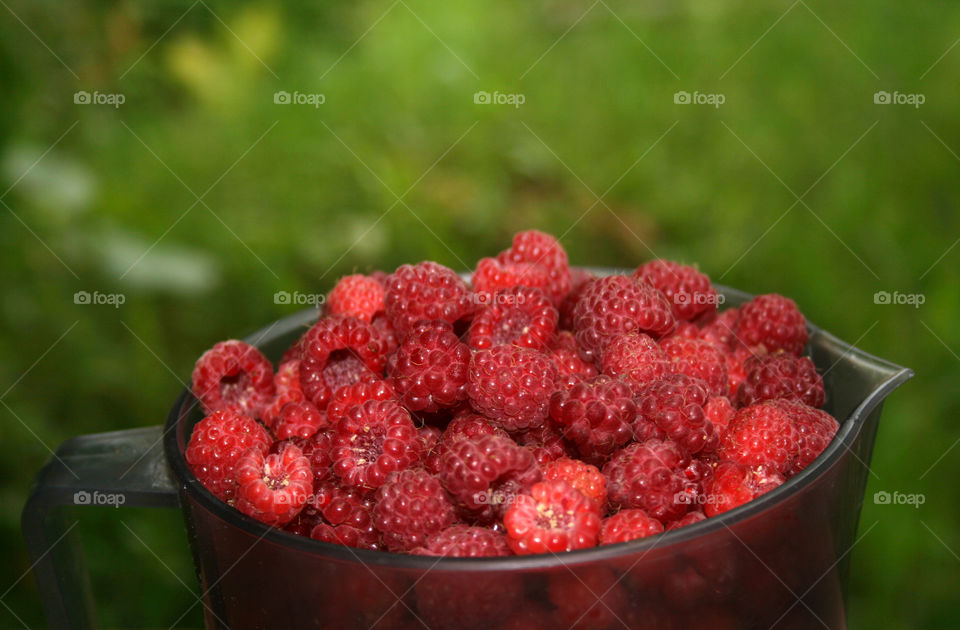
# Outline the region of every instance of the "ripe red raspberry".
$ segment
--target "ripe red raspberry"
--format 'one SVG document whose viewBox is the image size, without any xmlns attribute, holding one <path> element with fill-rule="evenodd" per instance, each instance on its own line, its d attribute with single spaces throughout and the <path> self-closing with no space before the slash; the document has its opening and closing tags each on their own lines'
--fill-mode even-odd
<svg viewBox="0 0 960 630">
<path fill-rule="evenodd" d="M 288 443 L 279 453 L 266 455 L 257 446 L 247 450 L 236 464 L 237 496 L 235 505 L 238 510 L 271 526 L 283 525 L 292 520 L 301 510 L 313 492 L 313 475 L 309 462 L 297 446 Z"/>
<path fill-rule="evenodd" d="M 388 279 L 386 289 L 385 306 L 386 314 L 397 333 L 402 334 L 410 330 L 419 320 L 442 320 L 452 324 L 472 314 L 474 307 L 472 295 L 468 287 L 456 272 L 437 263 L 431 262 L 422 262 L 416 265 L 402 265 Z"/>
<path fill-rule="evenodd" d="M 369 322 L 377 312 L 384 310 L 384 303 L 385 291 L 383 285 L 375 279 L 361 274 L 356 274 L 342 277 L 331 291 L 327 299 L 328 314 L 337 315 L 353 316 L 363 320 Z"/>
<path fill-rule="evenodd" d="M 492 435 L 482 437 L 462 439 L 451 444 L 441 459 L 439 476 L 444 486 L 461 508 L 481 521 L 486 521 L 501 515 L 515 495 L 525 491 L 541 479 L 541 472 L 530 450 L 520 446 L 508 438 Z"/>
<path fill-rule="evenodd" d="M 624 380 L 636 392 L 649 383 L 664 377 L 669 373 L 670 361 L 653 339 L 644 333 L 628 333 L 614 338 L 604 351 L 601 358 L 601 373 Z"/>
<path fill-rule="evenodd" d="M 314 481 L 314 489 L 318 488 L 333 477 L 331 450 L 336 433 L 332 428 L 323 428 L 305 440 L 293 439 L 310 463 Z"/>
<path fill-rule="evenodd" d="M 307 398 L 320 409 L 325 409 L 332 394 L 340 388 L 354 384 L 362 380 L 375 380 L 379 378 L 385 366 L 387 354 L 393 349 L 380 329 L 355 317 L 337 315 L 322 318 L 309 330 L 303 341 L 300 375 L 302 389 Z"/>
<path fill-rule="evenodd" d="M 543 480 L 548 481 L 565 481 L 602 509 L 605 505 L 607 497 L 606 490 L 606 479 L 598 468 L 581 461 L 566 457 L 562 457 L 547 464 L 543 469 Z"/>
<path fill-rule="evenodd" d="M 533 485 L 528 493 L 517 496 L 504 515 L 504 524 L 507 531 L 507 541 L 513 551 L 519 555 L 546 553 L 555 553 L 596 546 L 600 527 L 600 508 L 580 492 L 564 481 L 543 481 Z"/>
<path fill-rule="evenodd" d="M 550 283 L 549 271 L 543 266 L 525 262 L 516 263 L 508 262 L 501 262 L 493 258 L 483 258 L 478 263 L 472 277 L 472 287 L 479 304 L 490 304 L 493 300 L 493 294 L 499 290 L 522 286 L 538 288 L 549 291 Z"/>
<path fill-rule="evenodd" d="M 530 449 L 533 453 L 538 465 L 542 468 L 554 461 L 574 453 L 564 438 L 560 429 L 553 423 L 549 421 L 538 427 L 515 433 L 511 435 L 518 444 Z"/>
<path fill-rule="evenodd" d="M 316 525 L 309 534 L 311 538 L 330 543 L 371 550 L 381 549 L 380 534 L 373 524 L 372 512 L 374 507 L 374 500 L 355 489 L 344 488 L 334 484 L 326 484 L 315 494 L 315 500 L 324 521 Z"/>
<path fill-rule="evenodd" d="M 404 336 L 397 350 L 388 359 L 387 370 L 394 388 L 403 404 L 411 411 L 435 412 L 442 408 L 451 407 L 466 399 L 466 389 L 467 375 L 471 354 L 466 344 L 462 343 L 454 332 L 452 324 L 444 321 L 420 321 Z"/>
<path fill-rule="evenodd" d="M 490 304 L 481 309 L 475 316 L 469 329 L 468 342 L 471 348 L 484 349 L 503 344 L 510 344 L 526 348 L 541 349 L 547 347 L 551 342 L 557 330 L 558 312 L 544 292 L 539 289 L 522 286 L 498 290 L 492 297 Z"/>
<path fill-rule="evenodd" d="M 547 416 L 550 397 L 554 390 L 558 370 L 548 356 L 535 350 L 513 346 L 496 346 L 489 349 L 475 351 L 471 359 L 468 376 L 468 394 L 472 407 L 489 418 L 495 424 L 509 431 L 517 431 L 541 425 Z"/>
<path fill-rule="evenodd" d="M 299 369 L 300 359 L 293 359 L 281 363 L 274 376 L 275 394 L 270 403 L 266 405 L 261 413 L 261 418 L 269 429 L 273 429 L 278 421 L 281 409 L 288 403 L 306 401 L 300 384 Z"/>
<path fill-rule="evenodd" d="M 549 353 L 558 370 L 561 381 L 566 381 L 568 377 L 574 376 L 586 380 L 596 376 L 598 372 L 597 368 L 591 363 L 585 361 L 580 357 L 573 334 L 565 330 L 559 332 L 551 345 Z"/>
<path fill-rule="evenodd" d="M 581 453 L 588 457 L 605 457 L 611 454 L 619 447 L 627 443 L 633 436 L 632 424 L 637 412 L 630 387 L 624 382 L 602 374 L 589 381 L 580 382 L 569 389 L 555 392 L 550 400 L 550 415 L 563 430 L 565 437 L 576 444 Z"/>
<path fill-rule="evenodd" d="M 571 275 L 567 253 L 559 242 L 551 235 L 535 230 L 516 233 L 513 238 L 512 247 L 497 256 L 497 260 L 502 263 L 531 263 L 543 267 L 547 272 L 550 282 L 547 292 L 550 296 L 555 305 L 559 305 L 571 289 Z"/>
<path fill-rule="evenodd" d="M 589 271 L 579 268 L 571 268 L 571 290 L 564 299 L 559 308 L 560 318 L 560 327 L 564 329 L 573 329 L 573 314 L 576 304 L 586 287 L 596 276 Z"/>
<path fill-rule="evenodd" d="M 196 363 L 192 376 L 192 390 L 206 414 L 229 407 L 235 407 L 240 413 L 256 418 L 272 398 L 275 392 L 272 364 L 254 347 L 239 340 L 229 340 L 216 344 L 202 355 Z"/>
<path fill-rule="evenodd" d="M 745 362 L 746 377 L 738 389 L 737 406 L 744 407 L 767 400 L 780 399 L 795 399 L 810 406 L 819 408 L 823 405 L 825 397 L 823 381 L 809 357 L 796 357 L 782 352 L 771 355 L 752 357 Z"/>
<path fill-rule="evenodd" d="M 644 509 L 648 514 L 662 522 L 678 519 L 684 515 L 695 497 L 688 497 L 689 484 L 683 471 L 689 464 L 689 458 L 677 444 L 668 440 L 649 440 L 642 443 L 633 443 L 613 455 L 603 468 L 603 472 L 607 479 L 608 496 L 611 507 Z"/>
<path fill-rule="evenodd" d="M 411 553 L 419 555 L 454 557 L 499 557 L 512 555 L 504 535 L 489 528 L 463 525 L 453 525 L 430 536 L 424 545 L 415 549 Z"/>
<path fill-rule="evenodd" d="M 661 341 L 660 346 L 670 361 L 670 371 L 676 374 L 683 374 L 703 380 L 708 385 L 710 394 L 714 396 L 726 395 L 728 391 L 728 378 L 725 354 L 706 340 L 672 337 Z"/>
<path fill-rule="evenodd" d="M 802 352 L 808 340 L 805 318 L 792 300 L 777 294 L 760 295 L 741 307 L 734 330 L 737 340 L 748 347 L 763 345 L 768 352 L 773 353 L 780 350 L 799 356 Z"/>
<path fill-rule="evenodd" d="M 713 425 L 703 410 L 710 396 L 705 381 L 682 374 L 674 374 L 652 383 L 645 387 L 636 398 L 638 414 L 647 420 L 656 424 L 667 436 L 681 447 L 689 454 L 693 455 L 703 452 L 714 452 L 720 441 Z"/>
<path fill-rule="evenodd" d="M 669 334 L 676 327 L 676 320 L 666 299 L 660 291 L 652 286 L 621 275 L 613 275 L 592 280 L 585 288 L 574 310 L 574 331 L 583 359 L 595 361 L 614 338 L 625 333 L 640 332 L 659 337 Z"/>
<path fill-rule="evenodd" d="M 425 456 L 425 466 L 430 473 L 438 474 L 440 470 L 440 463 L 444 454 L 452 444 L 464 439 L 475 438 L 490 435 L 496 435 L 506 438 L 510 437 L 505 431 L 493 425 L 484 417 L 477 414 L 470 413 L 460 415 L 451 420 L 442 434 L 439 443 Z"/>
<path fill-rule="evenodd" d="M 327 417 L 311 403 L 306 401 L 288 403 L 281 410 L 274 431 L 278 440 L 284 440 L 295 437 L 308 438 L 321 429 L 329 426 Z"/>
<path fill-rule="evenodd" d="M 667 339 L 679 338 L 686 339 L 700 339 L 701 328 L 692 322 L 686 321 L 679 321 L 677 327 L 669 337 L 664 338 L 661 342 Z"/>
<path fill-rule="evenodd" d="M 711 517 L 730 510 L 752 500 L 784 483 L 784 476 L 764 466 L 749 466 L 729 461 L 719 463 L 705 488 L 704 509 L 706 516 Z"/>
<path fill-rule="evenodd" d="M 383 542 L 389 551 L 405 552 L 424 544 L 429 536 L 451 526 L 455 520 L 454 507 L 437 478 L 422 470 L 411 469 L 394 473 L 377 492 L 377 501 L 373 510 L 374 525 L 381 533 Z"/>
<path fill-rule="evenodd" d="M 716 311 L 718 300 L 717 292 L 712 286 L 709 278 L 694 267 L 666 260 L 658 259 L 642 264 L 633 272 L 632 277 L 646 282 L 663 292 L 670 304 L 677 319 L 690 321 L 702 316 L 707 316 Z"/>
<path fill-rule="evenodd" d="M 725 310 L 709 323 L 702 327 L 700 331 L 700 338 L 709 341 L 722 350 L 726 350 L 733 347 L 735 339 L 734 329 L 739 318 L 740 308 L 733 307 Z"/>
<path fill-rule="evenodd" d="M 383 401 L 396 399 L 396 393 L 388 380 L 364 380 L 349 386 L 343 387 L 334 392 L 327 407 L 326 412 L 330 424 L 334 425 L 347 415 L 352 408 L 369 400 Z"/>
<path fill-rule="evenodd" d="M 722 440 L 718 454 L 722 459 L 733 461 L 749 467 L 763 466 L 782 474 L 788 472 L 795 464 L 799 449 L 799 433 L 789 411 L 771 401 L 754 405 L 739 410 L 731 422 Z"/>
<path fill-rule="evenodd" d="M 395 401 L 368 400 L 361 405 L 353 407 L 343 419 L 338 422 L 332 452 L 335 474 L 347 485 L 360 488 L 377 488 L 383 485 L 390 473 L 404 469 L 416 462 L 420 455 L 419 435 L 407 411 Z"/>
<path fill-rule="evenodd" d="M 736 414 L 736 410 L 727 398 L 722 396 L 718 396 L 710 398 L 704 408 L 704 412 L 708 420 L 713 424 L 715 431 L 721 438 L 726 432 L 730 422 Z"/>
<path fill-rule="evenodd" d="M 732 350 L 728 350 L 725 354 L 725 359 L 728 377 L 728 394 L 731 399 L 736 400 L 739 388 L 747 376 L 746 362 L 750 359 L 756 356 L 765 356 L 765 351 L 762 346 L 752 349 L 743 346 L 739 346 Z"/>
<path fill-rule="evenodd" d="M 839 424 L 834 417 L 823 411 L 793 400 L 778 400 L 768 403 L 789 414 L 799 433 L 798 444 L 798 456 L 792 468 L 787 474 L 792 475 L 799 472 L 811 464 L 824 450 L 834 438 L 839 428 Z"/>
<path fill-rule="evenodd" d="M 565 630 L 583 630 L 625 628 L 666 628 L 664 624 L 655 623 L 647 625 L 651 615 L 644 615 L 642 621 L 633 624 L 629 616 L 631 595 L 617 574 L 604 566 L 589 565 L 576 567 L 551 575 L 547 593 L 550 601 L 555 607 L 556 621 L 550 627 Z"/>
<path fill-rule="evenodd" d="M 612 516 L 606 518 L 602 521 L 600 535 L 600 545 L 606 545 L 620 543 L 662 533 L 664 529 L 663 525 L 657 520 L 651 517 L 643 509 L 625 509 Z"/>
<path fill-rule="evenodd" d="M 225 502 L 230 501 L 235 495 L 236 482 L 235 467 L 240 458 L 248 449 L 254 448 L 266 453 L 272 440 L 267 430 L 250 417 L 242 415 L 233 409 L 225 409 L 212 413 L 199 422 L 194 428 L 186 450 L 186 459 L 190 469 L 204 487 Z"/>
<path fill-rule="evenodd" d="M 670 531 L 697 523 L 706 519 L 706 515 L 700 511 L 691 511 L 679 519 L 667 523 L 665 529 L 666 531 Z"/>
</svg>

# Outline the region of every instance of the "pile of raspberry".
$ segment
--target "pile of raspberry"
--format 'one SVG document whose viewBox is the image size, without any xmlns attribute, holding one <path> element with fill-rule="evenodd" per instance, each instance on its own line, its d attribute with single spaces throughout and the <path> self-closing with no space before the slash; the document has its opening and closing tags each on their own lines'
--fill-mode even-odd
<svg viewBox="0 0 960 630">
<path fill-rule="evenodd" d="M 824 383 L 804 351 L 808 336 L 805 319 L 792 300 L 772 293 L 718 313 L 722 298 L 698 268 L 660 259 L 645 263 L 628 275 L 599 276 L 569 266 L 567 254 L 556 238 L 536 230 L 516 234 L 509 249 L 478 262 L 470 282 L 435 261 L 401 266 L 391 274 L 350 275 L 339 280 L 326 299 L 318 320 L 289 348 L 276 368 L 256 348 L 236 339 L 218 343 L 197 360 L 192 389 L 207 416 L 195 426 L 185 456 L 202 486 L 236 509 L 271 526 L 322 541 L 364 549 L 427 555 L 481 557 L 558 552 L 629 541 L 702 521 L 760 497 L 810 465 L 833 439 L 839 423 L 823 410 Z"/>
</svg>

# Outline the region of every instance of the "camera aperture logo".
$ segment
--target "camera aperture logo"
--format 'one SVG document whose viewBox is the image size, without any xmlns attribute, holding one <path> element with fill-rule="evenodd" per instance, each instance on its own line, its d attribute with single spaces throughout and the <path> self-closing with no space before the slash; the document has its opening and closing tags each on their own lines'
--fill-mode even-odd
<svg viewBox="0 0 960 630">
<path fill-rule="evenodd" d="M 116 108 L 125 103 L 125 95 L 121 93 L 102 93 L 96 90 L 92 93 L 82 90 L 73 94 L 73 100 L 74 104 L 83 105 L 109 105 Z"/>
<path fill-rule="evenodd" d="M 279 291 L 274 294 L 274 303 L 280 305 L 319 306 L 325 303 L 326 298 L 325 294 L 302 293 L 298 291 L 291 292 L 285 291 Z"/>
<path fill-rule="evenodd" d="M 117 508 L 125 504 L 126 496 L 122 493 L 102 493 L 98 491 L 89 492 L 84 490 L 76 492 L 73 496 L 73 501 L 74 505 L 91 506 L 111 506 Z"/>
<path fill-rule="evenodd" d="M 897 491 L 891 492 L 881 490 L 874 494 L 874 503 L 878 505 L 909 505 L 918 508 L 925 503 L 926 499 L 925 495 L 920 493 L 915 493 L 911 494 L 903 493 Z"/>
<path fill-rule="evenodd" d="M 108 305 L 118 309 L 126 300 L 126 296 L 121 293 L 102 293 L 98 291 L 89 292 L 87 291 L 79 291 L 74 294 L 73 298 L 74 304 L 81 305 Z"/>
<path fill-rule="evenodd" d="M 479 91 L 473 94 L 473 100 L 474 104 L 483 105 L 512 105 L 517 109 L 526 102 L 525 95 L 521 93 L 502 93 L 496 90 L 492 93 L 485 91 Z"/>
<path fill-rule="evenodd" d="M 325 103 L 325 94 L 319 93 L 302 93 L 296 90 L 292 93 L 282 90 L 274 93 L 273 98 L 274 104 L 283 105 L 310 105 L 317 108 Z"/>
<path fill-rule="evenodd" d="M 679 306 L 690 305 L 720 305 L 724 304 L 726 297 L 722 294 L 714 292 L 709 293 L 699 292 L 690 293 L 685 291 L 680 291 L 673 294 L 673 302 Z"/>
<path fill-rule="evenodd" d="M 925 103 L 925 95 L 921 93 L 902 93 L 896 90 L 892 93 L 885 91 L 878 91 L 874 93 L 873 100 L 874 104 L 883 105 L 911 105 L 918 108 Z"/>
<path fill-rule="evenodd" d="M 873 300 L 876 305 L 908 305 L 918 309 L 925 302 L 925 295 L 921 293 L 913 294 L 902 293 L 898 291 L 889 292 L 887 291 L 879 291 L 874 294 Z"/>
<path fill-rule="evenodd" d="M 674 93 L 673 99 L 674 104 L 683 105 L 711 105 L 718 109 L 722 105 L 725 103 L 726 99 L 725 95 L 721 93 L 702 93 L 696 90 L 692 93 L 682 90 Z"/>
</svg>

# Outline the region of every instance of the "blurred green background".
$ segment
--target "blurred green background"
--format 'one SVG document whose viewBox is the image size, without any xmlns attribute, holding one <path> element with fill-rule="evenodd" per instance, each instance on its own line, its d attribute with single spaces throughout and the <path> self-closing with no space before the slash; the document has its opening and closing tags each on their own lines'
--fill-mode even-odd
<svg viewBox="0 0 960 630">
<path fill-rule="evenodd" d="M 160 424 L 198 355 L 219 339 L 240 336 L 298 307 L 274 304 L 275 291 L 327 291 L 339 274 L 431 258 L 460 270 L 506 247 L 513 231 L 537 226 L 559 236 L 576 264 L 631 266 L 657 255 L 697 263 L 717 281 L 755 292 L 779 291 L 794 297 L 811 320 L 869 351 L 916 370 L 918 377 L 890 398 L 881 424 L 850 582 L 850 628 L 956 628 L 960 541 L 958 415 L 960 139 L 956 78 L 960 72 L 960 7 L 956 2 L 885 3 L 806 0 L 775 2 L 552 0 L 443 3 L 409 0 L 333 3 L 184 1 L 55 3 L 49 0 L 4 0 L 0 9 L 0 255 L 4 271 L 0 300 L 0 397 L 2 422 L 0 626 L 45 625 L 19 529 L 19 514 L 33 476 L 59 442 L 77 434 Z M 165 626 L 202 624 L 195 579 L 178 513 L 86 509 L 80 525 L 105 626 Z M 873 504 L 878 490 L 925 494 L 921 508 Z M 122 306 L 74 304 L 80 290 L 126 296 Z M 875 304 L 876 291 L 924 295 L 922 306 Z M 674 103 L 677 91 L 724 95 L 720 106 Z M 923 105 L 874 103 L 879 90 L 924 96 Z M 522 105 L 474 103 L 476 92 L 524 95 Z M 278 91 L 323 97 L 323 104 L 274 103 Z M 75 103 L 78 90 L 106 103 Z"/>
</svg>

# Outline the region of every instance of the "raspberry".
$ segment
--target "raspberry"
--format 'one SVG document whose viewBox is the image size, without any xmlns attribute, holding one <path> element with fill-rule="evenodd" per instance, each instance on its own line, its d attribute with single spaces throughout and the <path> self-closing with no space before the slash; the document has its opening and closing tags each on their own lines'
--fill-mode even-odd
<svg viewBox="0 0 960 630">
<path fill-rule="evenodd" d="M 688 493 L 689 484 L 683 472 L 689 463 L 689 458 L 677 444 L 668 440 L 649 440 L 642 443 L 634 443 L 615 453 L 602 469 L 607 479 L 608 496 L 611 507 L 644 509 L 649 515 L 663 522 L 678 519 L 686 513 L 690 502 L 681 499 Z"/>
<path fill-rule="evenodd" d="M 762 346 L 752 349 L 741 346 L 725 353 L 725 359 L 728 377 L 728 393 L 730 398 L 736 400 L 739 388 L 747 376 L 746 362 L 750 359 L 756 356 L 762 356 L 766 353 Z"/>
<path fill-rule="evenodd" d="M 294 437 L 308 438 L 321 429 L 329 426 L 327 419 L 313 404 L 306 401 L 288 403 L 281 410 L 275 428 L 275 434 L 278 440 L 283 440 Z"/>
<path fill-rule="evenodd" d="M 823 382 L 812 361 L 807 357 L 796 357 L 783 353 L 752 357 L 745 362 L 746 377 L 739 387 L 737 395 L 737 404 L 741 407 L 746 407 L 758 402 L 776 399 L 794 399 L 813 407 L 819 408 L 823 405 L 825 397 Z"/>
<path fill-rule="evenodd" d="M 589 381 L 580 382 L 568 390 L 555 392 L 550 400 L 550 413 L 555 422 L 563 428 L 565 437 L 576 444 L 581 453 L 588 457 L 606 457 L 633 437 L 632 424 L 638 410 L 632 399 L 632 391 L 626 383 L 602 374 Z"/>
<path fill-rule="evenodd" d="M 520 445 L 528 448 L 532 451 L 539 466 L 543 467 L 551 462 L 571 454 L 572 452 L 564 438 L 562 433 L 552 422 L 545 422 L 544 425 L 513 434 L 514 440 Z"/>
<path fill-rule="evenodd" d="M 341 388 L 363 380 L 377 380 L 385 367 L 387 354 L 392 350 L 385 335 L 375 326 L 355 317 L 336 315 L 322 318 L 310 329 L 304 339 L 300 369 L 301 386 L 306 397 L 320 409 L 325 409 L 332 394 Z"/>
<path fill-rule="evenodd" d="M 397 333 L 403 334 L 413 328 L 419 320 L 442 320 L 452 324 L 472 314 L 474 305 L 471 292 L 462 279 L 453 270 L 433 262 L 422 262 L 414 266 L 402 265 L 387 280 L 385 303 L 386 314 Z"/>
<path fill-rule="evenodd" d="M 567 253 L 559 242 L 551 235 L 535 230 L 516 233 L 513 238 L 512 247 L 497 256 L 497 260 L 502 263 L 530 263 L 543 267 L 547 272 L 549 279 L 549 286 L 547 291 L 555 305 L 559 305 L 570 290 L 571 284 L 571 276 Z"/>
<path fill-rule="evenodd" d="M 317 540 L 357 548 L 373 550 L 381 549 L 379 533 L 373 525 L 372 513 L 374 506 L 374 501 L 355 489 L 347 489 L 333 485 L 326 485 L 315 495 L 324 521 L 315 526 L 310 533 L 310 537 Z"/>
<path fill-rule="evenodd" d="M 543 478 L 547 481 L 565 481 L 582 494 L 601 508 L 605 505 L 607 497 L 606 492 L 606 479 L 598 468 L 578 460 L 563 457 L 547 464 L 543 469 Z"/>
<path fill-rule="evenodd" d="M 466 344 L 462 343 L 453 331 L 453 325 L 444 321 L 420 321 L 403 338 L 397 350 L 388 358 L 387 371 L 402 403 L 411 411 L 435 412 L 442 408 L 451 407 L 466 399 L 466 383 L 471 353 Z"/>
<path fill-rule="evenodd" d="M 666 531 L 670 531 L 697 523 L 706 519 L 706 515 L 702 512 L 698 511 L 690 511 L 681 518 L 667 523 L 665 529 Z"/>
<path fill-rule="evenodd" d="M 539 289 L 523 286 L 498 290 L 493 296 L 490 303 L 475 315 L 469 331 L 468 342 L 471 348 L 484 349 L 503 344 L 510 344 L 527 348 L 539 349 L 547 347 L 552 340 L 557 330 L 558 312 L 544 292 Z"/>
<path fill-rule="evenodd" d="M 763 466 L 750 466 L 728 461 L 719 463 L 714 474 L 705 487 L 704 509 L 706 516 L 711 517 L 730 510 L 752 500 L 784 483 L 784 476 Z"/>
<path fill-rule="evenodd" d="M 281 363 L 274 377 L 275 395 L 268 405 L 266 405 L 261 413 L 261 418 L 269 429 L 273 429 L 278 421 L 281 409 L 288 403 L 305 401 L 305 397 L 300 384 L 299 368 L 300 362 L 298 358 Z"/>
<path fill-rule="evenodd" d="M 388 550 L 395 552 L 408 551 L 425 543 L 428 537 L 452 525 L 455 519 L 454 507 L 437 478 L 422 470 L 404 470 L 391 475 L 386 482 L 377 492 L 377 500 L 372 513 L 374 525 L 381 533 L 382 539 Z"/>
<path fill-rule="evenodd" d="M 600 545 L 606 545 L 620 543 L 662 533 L 664 529 L 663 525 L 657 520 L 651 517 L 643 509 L 625 509 L 612 516 L 606 518 L 602 521 L 600 535 Z"/>
<path fill-rule="evenodd" d="M 588 284 L 595 279 L 594 274 L 586 270 L 578 268 L 571 268 L 571 290 L 564 299 L 559 308 L 560 318 L 560 327 L 564 329 L 573 329 L 573 312 L 577 302 Z"/>
<path fill-rule="evenodd" d="M 677 319 L 689 321 L 701 316 L 709 316 L 711 311 L 716 311 L 718 301 L 717 292 L 712 286 L 709 278 L 694 267 L 670 261 L 658 259 L 642 264 L 631 274 L 635 279 L 644 281 L 662 291 L 668 300 Z"/>
<path fill-rule="evenodd" d="M 471 359 L 468 377 L 468 394 L 472 407 L 490 419 L 495 424 L 509 431 L 517 431 L 540 425 L 547 418 L 549 402 L 557 376 L 557 369 L 548 356 L 535 350 L 513 346 L 496 346 L 490 349 L 475 351 Z"/>
<path fill-rule="evenodd" d="M 257 446 L 247 450 L 236 464 L 237 496 L 235 505 L 238 510 L 271 526 L 283 525 L 292 520 L 301 510 L 313 492 L 313 476 L 309 462 L 297 446 L 288 443 L 279 453 L 266 455 Z"/>
<path fill-rule="evenodd" d="M 704 340 L 672 337 L 661 341 L 660 346 L 664 353 L 669 358 L 671 372 L 701 379 L 708 385 L 710 394 L 714 396 L 726 395 L 728 391 L 728 378 L 725 355 L 711 343 Z"/>
<path fill-rule="evenodd" d="M 792 300 L 777 294 L 768 294 L 756 297 L 742 307 L 734 329 L 735 336 L 742 344 L 751 347 L 762 344 L 768 352 L 773 353 L 781 349 L 799 357 L 808 340 L 805 318 Z"/>
<path fill-rule="evenodd" d="M 407 411 L 395 401 L 369 400 L 355 407 L 335 426 L 336 434 L 332 449 L 335 474 L 347 485 L 364 488 L 377 488 L 383 485 L 391 472 L 405 469 L 417 461 L 420 454 L 419 435 Z"/>
<path fill-rule="evenodd" d="M 448 449 L 441 459 L 439 476 L 445 488 L 465 511 L 480 520 L 488 520 L 502 514 L 506 505 L 514 495 L 524 491 L 541 479 L 541 473 L 530 450 L 520 446 L 508 438 L 492 435 L 482 437 L 462 439 L 449 445 Z"/>
<path fill-rule="evenodd" d="M 717 317 L 708 324 L 702 327 L 700 331 L 700 338 L 712 343 L 722 350 L 726 350 L 732 347 L 735 340 L 734 329 L 739 318 L 740 309 L 734 307 L 721 312 Z"/>
<path fill-rule="evenodd" d="M 792 419 L 791 411 L 775 404 L 778 400 L 753 405 L 739 410 L 731 422 L 723 438 L 718 453 L 721 459 L 733 461 L 749 467 L 766 467 L 781 474 L 785 473 L 791 469 L 796 461 L 799 451 L 799 432 Z"/>
<path fill-rule="evenodd" d="M 796 474 L 812 463 L 823 451 L 833 439 L 840 426 L 834 417 L 823 411 L 796 401 L 786 400 L 770 401 L 770 404 L 788 413 L 797 429 L 799 434 L 798 443 L 798 453 L 796 461 L 788 474 Z"/>
<path fill-rule="evenodd" d="M 660 291 L 648 284 L 642 284 L 626 276 L 614 275 L 592 280 L 585 288 L 574 310 L 574 330 L 581 354 L 585 360 L 596 360 L 610 341 L 619 335 L 632 332 L 642 332 L 658 337 L 668 334 L 676 327 L 676 320 L 665 297 Z"/>
<path fill-rule="evenodd" d="M 345 417 L 352 408 L 369 400 L 383 401 L 396 399 L 395 391 L 389 381 L 383 380 L 364 380 L 349 386 L 343 387 L 334 392 L 325 411 L 331 425 L 335 424 Z"/>
<path fill-rule="evenodd" d="M 559 376 L 562 381 L 569 377 L 574 376 L 584 379 L 590 379 L 598 374 L 597 368 L 591 363 L 585 361 L 580 357 L 573 334 L 568 331 L 560 331 L 551 345 L 549 353 L 558 370 Z"/>
<path fill-rule="evenodd" d="M 444 454 L 452 444 L 464 439 L 476 438 L 489 435 L 496 435 L 506 438 L 510 437 L 505 431 L 493 425 L 485 418 L 479 415 L 470 413 L 456 417 L 450 422 L 444 431 L 438 444 L 426 455 L 425 462 L 427 470 L 435 474 L 440 472 L 440 463 Z"/>
<path fill-rule="evenodd" d="M 411 552 L 418 555 L 453 557 L 499 557 L 512 555 L 504 535 L 489 528 L 461 525 L 453 525 L 430 536 L 422 547 L 415 549 Z"/>
<path fill-rule="evenodd" d="M 262 408 L 268 404 L 275 393 L 273 369 L 271 363 L 254 347 L 237 339 L 216 343 L 212 348 L 204 353 L 196 363 L 192 376 L 192 390 L 206 414 L 229 407 L 234 407 L 243 414 L 253 417 L 259 416 Z"/>
<path fill-rule="evenodd" d="M 384 301 L 385 291 L 383 285 L 375 279 L 359 274 L 342 277 L 331 291 L 327 299 L 328 314 L 337 315 L 353 316 L 363 320 L 369 322 L 377 312 L 384 310 Z"/>
<path fill-rule="evenodd" d="M 331 451 L 335 434 L 335 430 L 328 428 L 324 428 L 315 433 L 308 439 L 295 441 L 310 463 L 314 481 L 314 487 L 319 488 L 321 484 L 331 479 L 333 475 Z"/>
<path fill-rule="evenodd" d="M 237 462 L 246 451 L 251 448 L 266 452 L 272 440 L 266 429 L 250 417 L 242 415 L 233 409 L 224 409 L 208 415 L 195 426 L 186 450 L 186 459 L 190 469 L 204 487 L 223 501 L 230 501 L 235 495 L 236 484 L 235 469 Z"/>
<path fill-rule="evenodd" d="M 713 424 L 716 434 L 722 438 L 726 431 L 730 422 L 736 414 L 736 410 L 727 398 L 722 396 L 710 398 L 704 408 L 704 413 L 708 420 Z"/>
<path fill-rule="evenodd" d="M 572 567 L 566 571 L 560 571 L 551 577 L 548 588 L 548 598 L 555 605 L 557 621 L 550 627 L 573 630 L 583 630 L 621 628 L 659 628 L 666 627 L 660 624 L 646 625 L 649 619 L 645 618 L 642 623 L 627 623 L 625 619 L 630 603 L 630 595 L 620 579 L 609 569 L 603 566 Z"/>
<path fill-rule="evenodd" d="M 544 266 L 525 262 L 515 263 L 507 262 L 503 263 L 493 258 L 483 258 L 478 263 L 472 277 L 472 286 L 478 302 L 482 304 L 490 304 L 493 300 L 493 294 L 497 291 L 521 286 L 532 287 L 548 290 L 550 285 L 550 277 L 549 272 Z"/>
<path fill-rule="evenodd" d="M 653 339 L 644 333 L 628 333 L 614 338 L 604 351 L 601 358 L 601 373 L 618 378 L 628 383 L 635 393 L 647 384 L 664 377 L 669 373 L 670 361 Z"/>
<path fill-rule="evenodd" d="M 600 527 L 600 508 L 566 481 L 542 481 L 533 485 L 528 494 L 519 494 L 504 516 L 508 544 L 517 555 L 567 551 L 596 546 Z"/>
<path fill-rule="evenodd" d="M 672 440 L 692 455 L 716 450 L 719 440 L 713 425 L 706 416 L 704 408 L 710 398 L 705 381 L 682 374 L 674 374 L 652 383 L 645 387 L 637 397 L 637 405 L 638 415 L 655 424 Z"/>
</svg>

